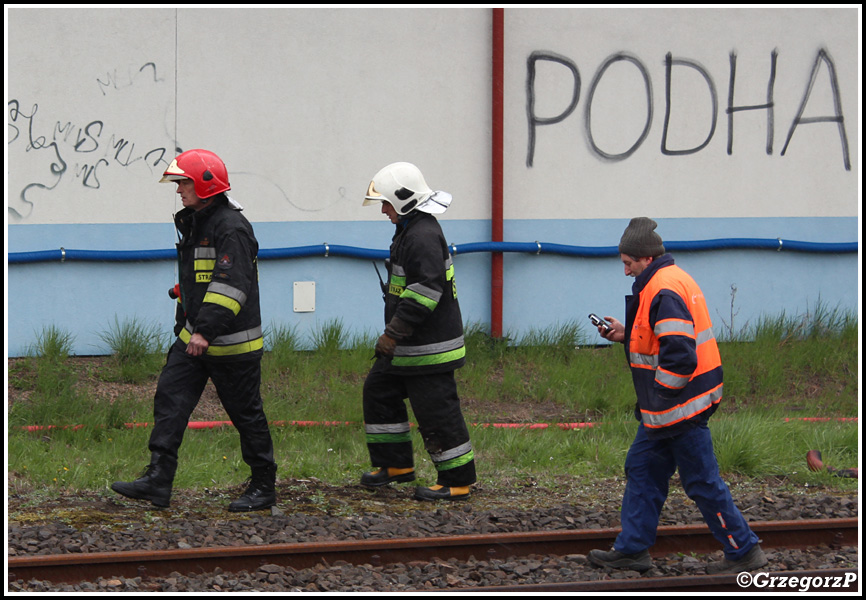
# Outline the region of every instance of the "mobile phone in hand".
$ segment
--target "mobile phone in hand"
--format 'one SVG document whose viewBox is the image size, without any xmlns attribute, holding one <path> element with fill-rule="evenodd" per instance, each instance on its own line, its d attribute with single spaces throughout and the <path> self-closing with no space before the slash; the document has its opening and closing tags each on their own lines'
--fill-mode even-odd
<svg viewBox="0 0 866 600">
<path fill-rule="evenodd" d="M 593 324 L 597 327 L 602 327 L 606 333 L 612 329 L 610 325 L 605 321 L 594 313 L 590 313 L 589 318 Z"/>
</svg>

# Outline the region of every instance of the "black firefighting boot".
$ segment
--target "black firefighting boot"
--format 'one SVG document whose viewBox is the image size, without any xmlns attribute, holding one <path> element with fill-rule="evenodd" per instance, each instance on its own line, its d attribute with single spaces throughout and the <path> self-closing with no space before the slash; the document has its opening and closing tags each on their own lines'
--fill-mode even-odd
<svg viewBox="0 0 866 600">
<path fill-rule="evenodd" d="M 169 507 L 173 481 L 177 467 L 177 459 L 170 456 L 153 453 L 151 460 L 143 476 L 131 482 L 116 482 L 111 485 L 112 490 L 126 497 L 151 501 L 154 506 L 161 507 Z"/>
<path fill-rule="evenodd" d="M 415 480 L 415 473 L 413 467 L 405 468 L 379 468 L 372 472 L 366 472 L 361 477 L 360 484 L 369 487 L 377 487 L 386 485 L 393 482 L 407 482 Z"/>
<path fill-rule="evenodd" d="M 430 487 L 415 487 L 414 498 L 418 500 L 428 501 L 445 500 L 457 501 L 470 499 L 470 486 L 450 487 L 438 485 Z"/>
<path fill-rule="evenodd" d="M 275 487 L 277 466 L 273 464 L 266 467 L 260 467 L 252 468 L 252 473 L 249 484 L 241 497 L 229 504 L 228 511 L 233 512 L 248 512 L 266 509 L 276 504 L 276 492 Z"/>
</svg>

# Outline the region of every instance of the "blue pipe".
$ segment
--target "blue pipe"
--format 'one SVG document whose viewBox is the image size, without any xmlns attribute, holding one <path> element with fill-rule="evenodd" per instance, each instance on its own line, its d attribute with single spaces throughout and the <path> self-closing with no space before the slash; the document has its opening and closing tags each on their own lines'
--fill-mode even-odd
<svg viewBox="0 0 866 600">
<path fill-rule="evenodd" d="M 112 262 L 153 261 L 162 260 L 176 260 L 177 256 L 176 250 L 148 250 L 126 251 L 110 251 L 66 249 L 61 247 L 61 249 L 12 253 L 8 253 L 8 264 L 58 261 L 63 262 L 70 261 L 93 262 L 103 261 Z"/>
<path fill-rule="evenodd" d="M 858 252 L 859 242 L 839 243 L 818 243 L 778 239 L 731 238 L 678 242 L 665 242 L 666 249 L 672 251 L 699 251 L 736 249 L 790 251 L 837 254 Z M 123 262 L 173 260 L 177 257 L 175 249 L 155 250 L 117 251 L 78 250 L 61 248 L 56 250 L 8 253 L 8 264 L 15 264 L 60 261 L 93 262 Z M 620 256 L 617 246 L 592 247 L 532 242 L 479 242 L 463 244 L 450 244 L 452 255 L 485 252 L 509 252 L 535 254 L 552 254 L 592 258 Z M 321 256 L 326 257 L 335 256 L 379 260 L 386 260 L 390 253 L 386 250 L 368 249 L 341 245 L 319 244 L 308 246 L 259 250 L 259 258 L 264 260 Z"/>
<path fill-rule="evenodd" d="M 336 256 L 371 259 L 376 260 L 386 260 L 389 256 L 389 251 L 368 249 L 339 245 L 326 244 L 289 248 L 259 250 L 259 259 L 267 260 L 270 259 L 291 258 L 321 256 L 325 257 Z"/>
</svg>

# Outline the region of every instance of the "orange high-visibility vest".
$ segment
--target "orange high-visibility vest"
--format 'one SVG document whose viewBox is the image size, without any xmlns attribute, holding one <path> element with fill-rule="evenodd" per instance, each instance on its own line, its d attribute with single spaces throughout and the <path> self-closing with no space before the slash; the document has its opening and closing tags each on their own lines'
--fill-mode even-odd
<svg viewBox="0 0 866 600">
<path fill-rule="evenodd" d="M 723 388 L 720 356 L 704 296 L 696 282 L 684 271 L 675 265 L 659 268 L 640 293 L 639 305 L 631 331 L 629 342 L 629 363 L 636 375 L 635 380 L 649 381 L 648 377 L 636 377 L 639 372 L 654 371 L 654 383 L 661 388 L 670 390 L 673 400 L 665 399 L 655 393 L 648 394 L 653 399 L 648 405 L 640 404 L 641 419 L 645 427 L 657 429 L 668 427 L 696 416 L 720 402 Z M 697 353 L 697 367 L 692 373 L 676 373 L 659 367 L 659 340 L 666 336 L 685 336 L 695 340 Z M 653 299 L 663 290 L 672 291 L 681 297 L 691 315 L 691 321 L 659 314 L 656 323 L 650 323 L 650 309 Z M 706 373 L 710 376 L 695 380 Z"/>
</svg>

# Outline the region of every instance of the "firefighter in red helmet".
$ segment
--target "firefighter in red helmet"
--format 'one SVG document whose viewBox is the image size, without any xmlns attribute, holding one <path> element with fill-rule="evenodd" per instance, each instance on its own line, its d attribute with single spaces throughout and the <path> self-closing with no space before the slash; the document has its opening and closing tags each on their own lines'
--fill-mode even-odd
<svg viewBox="0 0 866 600">
<path fill-rule="evenodd" d="M 196 195 L 201 199 L 206 200 L 216 195 L 230 190 L 227 170 L 222 160 L 214 153 L 206 150 L 194 149 L 183 153 L 174 159 L 164 173 L 160 183 L 175 182 L 187 180 L 192 181 Z"/>
<path fill-rule="evenodd" d="M 169 352 L 158 382 L 154 400 L 154 426 L 149 442 L 151 461 L 143 477 L 131 482 L 116 482 L 111 486 L 114 491 L 128 497 L 147 500 L 160 507 L 169 506 L 179 450 L 188 421 L 209 379 L 213 382 L 223 406 L 239 433 L 243 459 L 251 469 L 250 483 L 241 497 L 230 504 L 228 509 L 233 512 L 260 510 L 276 505 L 276 468 L 271 437 L 260 393 L 263 340 L 260 311 L 257 263 L 258 244 L 249 221 L 241 214 L 242 207 L 226 195 L 230 188 L 227 170 L 222 160 L 212 152 L 196 148 L 178 155 L 166 170 L 160 182 L 174 182 L 184 207 L 174 218 L 180 239 L 177 245 L 179 272 L 175 332 L 177 338 Z"/>
</svg>

